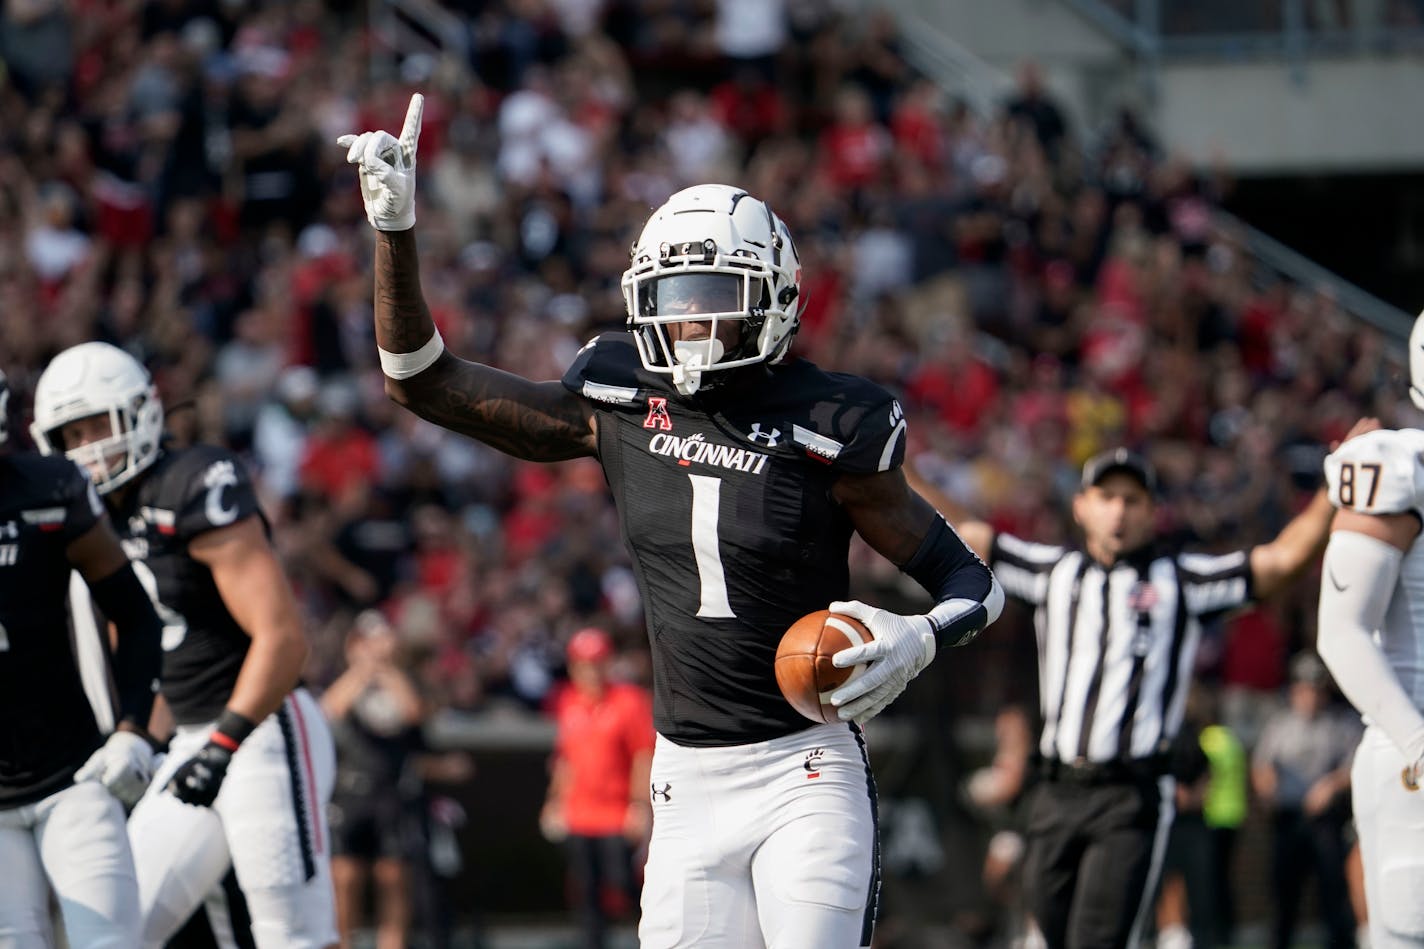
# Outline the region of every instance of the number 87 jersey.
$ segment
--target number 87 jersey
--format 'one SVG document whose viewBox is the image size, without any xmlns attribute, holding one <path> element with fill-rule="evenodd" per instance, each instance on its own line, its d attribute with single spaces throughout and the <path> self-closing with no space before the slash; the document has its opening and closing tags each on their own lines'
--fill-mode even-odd
<svg viewBox="0 0 1424 949">
<path fill-rule="evenodd" d="M 1424 431 L 1411 429 L 1373 431 L 1350 439 L 1325 459 L 1324 465 L 1330 501 L 1335 507 L 1365 514 L 1379 515 L 1414 512 L 1424 520 Z"/>
<path fill-rule="evenodd" d="M 850 518 L 832 496 L 832 485 L 842 475 L 892 470 L 903 462 L 906 423 L 897 402 L 882 388 L 856 376 L 824 372 L 805 360 L 748 368 L 754 380 L 733 376 L 684 398 L 661 376 L 644 371 L 628 334 L 609 332 L 587 345 L 563 377 L 564 386 L 589 400 L 597 420 L 597 450 L 615 502 L 644 603 L 654 669 L 654 718 L 657 731 L 678 744 L 699 746 L 747 744 L 801 731 L 808 723 L 783 698 L 774 679 L 774 653 L 784 631 L 801 616 L 847 596 Z"/>
</svg>

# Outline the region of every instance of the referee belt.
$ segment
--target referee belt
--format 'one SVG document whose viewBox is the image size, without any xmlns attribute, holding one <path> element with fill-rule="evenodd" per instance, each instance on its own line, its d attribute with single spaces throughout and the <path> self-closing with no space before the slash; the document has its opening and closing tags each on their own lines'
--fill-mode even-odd
<svg viewBox="0 0 1424 949">
<path fill-rule="evenodd" d="M 1152 782 L 1169 772 L 1167 756 L 1154 756 L 1146 758 L 1098 762 L 1076 759 L 1072 761 L 1044 758 L 1038 761 L 1038 776 L 1044 781 L 1068 784 L 1093 785 L 1122 784 Z"/>
</svg>

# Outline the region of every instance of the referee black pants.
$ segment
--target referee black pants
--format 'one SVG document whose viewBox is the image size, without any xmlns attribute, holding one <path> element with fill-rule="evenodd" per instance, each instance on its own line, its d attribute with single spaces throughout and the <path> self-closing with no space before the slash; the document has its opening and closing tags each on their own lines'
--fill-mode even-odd
<svg viewBox="0 0 1424 949">
<path fill-rule="evenodd" d="M 1027 850 L 1024 874 L 1029 908 L 1050 949 L 1118 949 L 1136 944 L 1149 914 L 1173 813 L 1171 780 L 1143 778 L 1124 782 L 1090 784 L 1043 780 L 1030 793 L 1027 823 Z"/>
</svg>

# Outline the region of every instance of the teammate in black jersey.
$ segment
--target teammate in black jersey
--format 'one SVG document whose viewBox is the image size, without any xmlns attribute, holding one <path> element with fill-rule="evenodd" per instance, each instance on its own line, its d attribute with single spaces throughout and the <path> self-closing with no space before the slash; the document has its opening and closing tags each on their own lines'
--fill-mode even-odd
<svg viewBox="0 0 1424 949">
<path fill-rule="evenodd" d="M 217 886 L 231 864 L 249 907 L 254 938 L 261 947 L 324 947 L 336 941 L 324 811 L 332 789 L 335 750 L 319 707 L 298 681 L 307 650 L 295 601 L 270 542 L 252 485 L 240 460 L 222 449 L 200 446 L 171 451 L 162 445 L 163 410 L 148 374 L 130 355 L 108 344 L 93 342 L 66 349 L 49 364 L 36 386 L 33 438 L 45 453 L 63 452 L 86 467 L 114 518 L 123 542 L 163 621 L 162 695 L 176 725 L 167 760 L 130 818 L 129 829 L 137 872 L 146 946 L 161 946 Z"/>
<path fill-rule="evenodd" d="M 57 896 L 70 945 L 128 949 L 137 943 L 139 928 L 138 890 L 121 801 L 132 805 L 148 783 L 154 754 L 145 732 L 160 664 L 160 622 L 121 547 L 91 482 L 73 462 L 7 449 L 6 411 L 9 391 L 5 375 L 0 372 L 0 881 L 0 945 L 49 945 L 49 890 Z M 65 608 L 75 570 L 119 631 L 111 668 L 117 689 L 117 711 L 103 698 L 93 703 L 86 693 Z M 97 636 L 91 646 L 105 650 Z"/>
<path fill-rule="evenodd" d="M 378 232 L 375 253 L 375 331 L 391 398 L 430 420 L 524 459 L 550 461 L 595 455 L 609 480 L 642 593 L 653 654 L 657 739 L 650 792 L 655 817 L 639 934 L 644 945 L 852 947 L 868 944 L 877 891 L 873 785 L 856 726 L 807 725 L 780 696 L 773 675 L 774 651 L 783 631 L 806 612 L 827 607 L 857 616 L 875 632 L 875 641 L 837 654 L 838 666 L 870 661 L 868 669 L 832 696 L 844 720 L 862 722 L 884 709 L 943 646 L 965 643 L 998 614 L 1003 599 L 990 573 L 925 502 L 909 490 L 901 473 L 906 422 L 894 398 L 860 377 L 829 373 L 786 355 L 801 310 L 799 262 L 788 229 L 763 202 L 734 187 L 704 184 L 675 195 L 647 221 L 623 280 L 631 333 L 606 334 L 587 345 L 561 382 L 534 382 L 447 354 L 421 295 L 414 233 L 414 168 L 422 100 L 415 96 L 400 140 L 382 131 L 343 137 L 350 161 L 358 166 L 368 218 Z M 901 616 L 844 599 L 848 588 L 847 550 L 853 531 L 927 588 L 938 601 L 927 615 Z"/>
</svg>

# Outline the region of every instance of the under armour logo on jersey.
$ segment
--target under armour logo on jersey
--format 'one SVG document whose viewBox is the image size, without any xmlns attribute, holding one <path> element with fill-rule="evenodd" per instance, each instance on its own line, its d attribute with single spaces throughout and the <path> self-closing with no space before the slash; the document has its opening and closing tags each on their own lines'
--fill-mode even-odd
<svg viewBox="0 0 1424 949">
<path fill-rule="evenodd" d="M 642 426 L 647 429 L 657 429 L 663 431 L 670 431 L 674 428 L 667 408 L 667 399 L 662 397 L 649 397 L 648 402 L 648 413 Z"/>
<path fill-rule="evenodd" d="M 806 777 L 808 780 L 819 778 L 821 773 L 820 764 L 824 757 L 824 748 L 816 748 L 807 754 L 803 764 L 803 768 L 807 773 Z"/>
<path fill-rule="evenodd" d="M 774 447 L 778 445 L 781 433 L 779 429 L 772 427 L 771 432 L 763 432 L 762 427 L 760 422 L 755 422 L 752 426 L 747 438 L 755 443 L 765 444 L 769 447 Z"/>
<path fill-rule="evenodd" d="M 670 801 L 670 790 L 671 786 L 670 782 L 665 782 L 660 789 L 656 783 L 650 785 L 651 797 L 653 801 Z"/>
</svg>

